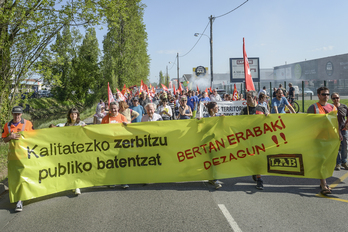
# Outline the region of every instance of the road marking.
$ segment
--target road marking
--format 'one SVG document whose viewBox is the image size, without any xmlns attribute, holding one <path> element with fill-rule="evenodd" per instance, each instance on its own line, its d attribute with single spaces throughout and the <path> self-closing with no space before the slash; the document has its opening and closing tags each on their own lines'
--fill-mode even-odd
<svg viewBox="0 0 348 232">
<path fill-rule="evenodd" d="M 224 204 L 218 204 L 219 207 L 222 212 L 230 225 L 231 226 L 233 231 L 236 232 L 242 232 L 242 231 L 227 209 Z"/>
<path fill-rule="evenodd" d="M 348 171 L 347 173 L 342 176 L 343 177 L 338 178 L 335 182 L 328 186 L 332 189 L 335 188 L 338 184 L 344 181 L 348 176 Z M 339 201 L 348 203 L 348 200 L 346 200 L 338 198 L 337 198 L 323 195 L 319 193 L 315 195 L 320 197 L 329 199 Z"/>
</svg>

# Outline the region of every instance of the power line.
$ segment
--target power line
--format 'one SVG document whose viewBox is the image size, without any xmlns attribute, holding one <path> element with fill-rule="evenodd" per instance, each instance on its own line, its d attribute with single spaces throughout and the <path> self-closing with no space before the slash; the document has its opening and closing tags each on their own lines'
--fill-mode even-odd
<svg viewBox="0 0 348 232">
<path fill-rule="evenodd" d="M 185 54 L 181 56 L 178 57 L 183 57 L 190 53 L 194 48 L 200 40 L 206 30 L 209 25 L 210 22 L 209 21 L 206 27 L 202 33 L 201 33 L 199 38 L 192 48 Z"/>
<path fill-rule="evenodd" d="M 236 10 L 242 6 L 247 2 L 249 1 L 247 0 L 246 1 L 242 3 L 242 4 L 230 11 L 222 15 L 215 17 L 213 18 L 217 18 L 222 17 Z"/>
</svg>

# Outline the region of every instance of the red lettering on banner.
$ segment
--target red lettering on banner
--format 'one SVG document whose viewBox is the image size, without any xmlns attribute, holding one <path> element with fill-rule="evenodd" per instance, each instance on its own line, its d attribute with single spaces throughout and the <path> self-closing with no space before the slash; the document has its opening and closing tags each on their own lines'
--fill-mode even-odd
<svg viewBox="0 0 348 232">
<path fill-rule="evenodd" d="M 281 130 L 284 129 L 278 125 L 278 122 L 280 121 L 276 120 L 276 121 L 273 125 L 273 122 L 271 122 L 271 125 L 274 131 L 277 131 L 277 128 Z"/>
<path fill-rule="evenodd" d="M 220 147 L 221 145 L 224 149 L 225 147 L 224 141 L 221 137 L 221 143 L 217 140 L 215 141 L 219 151 L 220 151 Z"/>
<path fill-rule="evenodd" d="M 252 133 L 250 129 L 247 129 L 246 132 L 246 139 L 250 138 L 248 137 L 250 136 L 255 137 L 253 133 Z"/>
<path fill-rule="evenodd" d="M 204 163 L 204 167 L 207 171 L 211 166 L 212 165 L 211 162 L 207 161 L 206 161 Z M 207 166 L 208 165 L 210 166 Z"/>
<path fill-rule="evenodd" d="M 244 150 L 241 150 L 237 151 L 237 157 L 240 158 L 245 158 L 246 156 L 245 151 Z M 242 153 L 242 156 L 241 156 L 238 154 Z"/>
<path fill-rule="evenodd" d="M 232 159 L 238 160 L 237 159 L 231 152 L 230 154 L 230 161 L 232 161 Z"/>
<path fill-rule="evenodd" d="M 205 146 L 208 144 L 204 144 L 204 145 L 199 146 L 204 149 L 205 153 L 207 153 L 206 148 L 205 150 Z"/>
<path fill-rule="evenodd" d="M 199 151 L 199 147 L 194 147 L 192 150 L 195 157 L 196 157 L 196 153 L 200 154 L 201 156 L 201 153 Z"/>
<path fill-rule="evenodd" d="M 274 132 L 272 130 L 266 122 L 264 125 L 264 133 L 265 135 L 267 131 Z"/>
<path fill-rule="evenodd" d="M 230 138 L 234 136 L 234 134 L 230 134 L 232 135 L 228 135 L 227 138 L 228 141 L 230 145 L 233 145 L 237 143 L 237 142 L 234 141 L 236 139 L 234 138 Z M 233 140 L 234 142 L 232 142 Z"/>
<path fill-rule="evenodd" d="M 244 140 L 247 140 L 243 137 L 244 133 L 243 132 L 239 132 L 235 134 L 236 136 L 237 142 L 239 143 L 240 142 L 240 138 Z"/>
<path fill-rule="evenodd" d="M 211 141 L 209 144 L 209 152 L 210 154 L 213 148 L 216 152 L 217 151 L 213 143 Z"/>
<path fill-rule="evenodd" d="M 257 137 L 263 134 L 262 133 L 262 132 L 260 127 L 255 127 L 253 128 L 255 136 Z"/>
<path fill-rule="evenodd" d="M 179 162 L 181 162 L 185 160 L 185 157 L 183 152 L 178 152 L 177 155 Z M 181 155 L 178 154 L 182 153 L 181 154 Z"/>
<path fill-rule="evenodd" d="M 193 154 L 191 152 L 190 153 L 191 149 L 187 149 L 189 150 L 185 150 L 185 154 L 187 159 L 191 159 L 195 157 L 193 156 L 188 156 Z"/>
<path fill-rule="evenodd" d="M 218 160 L 220 157 L 217 158 L 213 158 L 212 161 L 213 161 L 213 165 L 216 165 L 214 166 L 221 164 L 219 161 L 215 161 Z"/>
</svg>

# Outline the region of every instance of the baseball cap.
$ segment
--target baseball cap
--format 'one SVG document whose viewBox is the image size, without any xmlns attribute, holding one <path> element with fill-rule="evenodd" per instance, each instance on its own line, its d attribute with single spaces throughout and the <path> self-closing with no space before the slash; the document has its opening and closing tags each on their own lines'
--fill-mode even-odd
<svg viewBox="0 0 348 232">
<path fill-rule="evenodd" d="M 17 113 L 22 114 L 23 112 L 22 107 L 18 106 L 16 106 L 12 108 L 12 113 Z"/>
<path fill-rule="evenodd" d="M 134 97 L 133 100 L 134 101 L 138 101 L 140 99 L 138 97 Z"/>
</svg>

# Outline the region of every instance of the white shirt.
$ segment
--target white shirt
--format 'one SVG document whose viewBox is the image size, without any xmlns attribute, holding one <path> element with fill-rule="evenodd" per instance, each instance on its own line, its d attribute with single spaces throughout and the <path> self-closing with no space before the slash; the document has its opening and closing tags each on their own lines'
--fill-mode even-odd
<svg viewBox="0 0 348 232">
<path fill-rule="evenodd" d="M 155 113 L 154 113 L 152 118 L 150 118 L 148 114 L 144 115 L 142 118 L 141 122 L 154 121 L 161 121 L 163 120 L 161 116 L 159 114 Z"/>
<path fill-rule="evenodd" d="M 222 100 L 219 94 L 216 94 L 216 96 L 213 94 L 211 94 L 210 97 L 211 101 L 217 102 L 218 101 L 222 101 Z"/>
<path fill-rule="evenodd" d="M 161 115 L 163 117 L 171 117 L 172 115 L 172 111 L 170 106 L 166 105 L 165 107 L 162 105 L 160 105 L 157 110 L 157 113 Z M 161 114 L 162 111 L 166 111 L 170 116 L 166 115 L 168 114 L 163 113 Z"/>
</svg>

